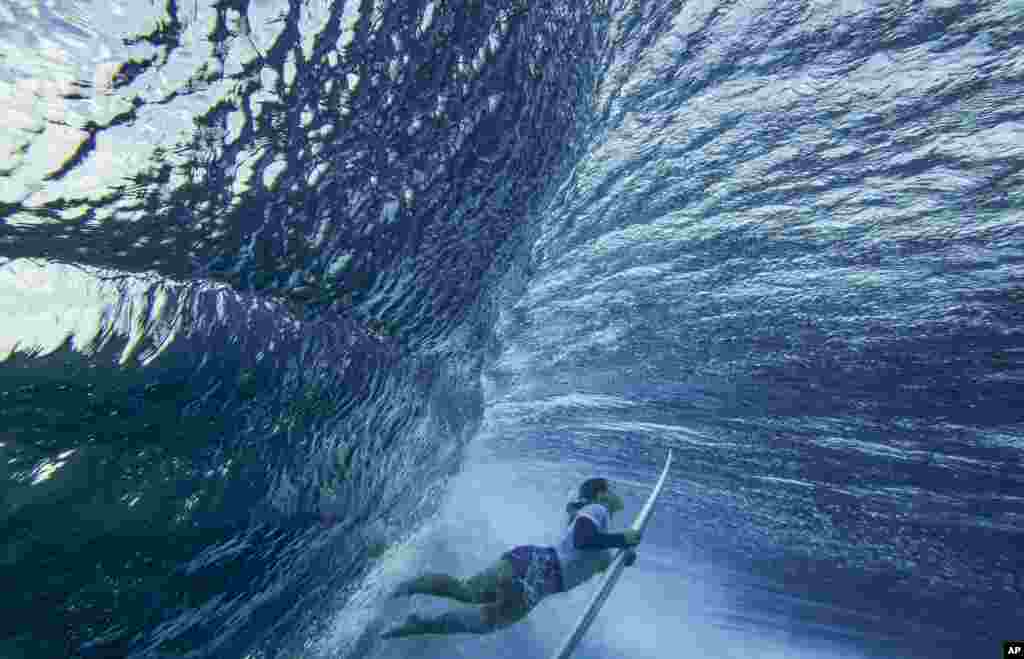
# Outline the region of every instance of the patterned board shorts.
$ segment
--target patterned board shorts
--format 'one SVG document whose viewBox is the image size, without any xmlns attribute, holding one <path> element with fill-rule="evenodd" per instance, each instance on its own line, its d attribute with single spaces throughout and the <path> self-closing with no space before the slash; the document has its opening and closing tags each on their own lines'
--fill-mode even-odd
<svg viewBox="0 0 1024 659">
<path fill-rule="evenodd" d="M 562 577 L 556 551 L 552 547 L 518 546 L 504 553 L 501 558 L 512 565 L 516 581 L 522 586 L 528 607 L 533 608 L 543 597 L 563 591 Z"/>
</svg>

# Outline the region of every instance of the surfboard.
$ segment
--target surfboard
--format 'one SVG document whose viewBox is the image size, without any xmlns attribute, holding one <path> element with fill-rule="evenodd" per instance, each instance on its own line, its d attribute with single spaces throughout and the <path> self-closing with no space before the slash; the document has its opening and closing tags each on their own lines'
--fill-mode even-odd
<svg viewBox="0 0 1024 659">
<path fill-rule="evenodd" d="M 624 567 L 625 556 L 628 550 L 619 549 L 599 587 L 593 596 L 572 631 L 565 639 L 556 653 L 552 655 L 552 659 L 567 659 L 571 654 L 595 618 L 598 612 L 618 580 Z M 672 461 L 672 452 L 670 449 L 663 468 L 659 478 L 645 504 L 631 526 L 632 530 L 643 531 L 649 519 L 666 480 Z"/>
</svg>

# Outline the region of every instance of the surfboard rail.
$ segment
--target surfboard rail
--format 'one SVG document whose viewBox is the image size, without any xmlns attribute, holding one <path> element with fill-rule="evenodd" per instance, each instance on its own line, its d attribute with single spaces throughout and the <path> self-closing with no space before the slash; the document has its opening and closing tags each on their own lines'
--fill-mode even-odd
<svg viewBox="0 0 1024 659">
<path fill-rule="evenodd" d="M 608 569 L 599 588 L 592 597 L 585 610 L 578 620 L 573 630 L 565 639 L 556 653 L 552 655 L 551 659 L 568 659 L 591 624 L 619 578 L 624 567 L 626 550 L 620 548 Z M 660 476 L 645 504 L 631 526 L 633 530 L 642 532 L 645 528 L 668 475 L 673 456 L 670 449 Z"/>
</svg>

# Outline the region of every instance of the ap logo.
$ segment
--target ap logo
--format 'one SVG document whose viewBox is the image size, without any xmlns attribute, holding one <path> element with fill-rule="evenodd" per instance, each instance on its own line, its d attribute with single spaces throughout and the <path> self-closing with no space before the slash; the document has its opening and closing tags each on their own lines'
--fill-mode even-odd
<svg viewBox="0 0 1024 659">
<path fill-rule="evenodd" d="M 1024 659 L 1024 641 L 1006 641 L 1004 644 L 1004 659 Z"/>
</svg>

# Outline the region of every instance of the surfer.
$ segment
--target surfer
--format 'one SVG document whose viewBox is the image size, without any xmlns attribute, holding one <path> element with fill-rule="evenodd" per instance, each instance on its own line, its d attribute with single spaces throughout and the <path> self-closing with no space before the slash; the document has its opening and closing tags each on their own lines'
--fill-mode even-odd
<svg viewBox="0 0 1024 659">
<path fill-rule="evenodd" d="M 591 478 L 580 485 L 577 499 L 567 504 L 568 526 L 565 536 L 556 547 L 518 546 L 503 554 L 495 564 L 472 577 L 460 579 L 444 574 L 426 574 L 401 583 L 393 593 L 393 597 L 429 594 L 480 606 L 447 612 L 436 617 L 409 616 L 405 623 L 383 633 L 382 638 L 394 638 L 426 634 L 489 633 L 521 620 L 546 596 L 572 589 L 608 567 L 612 560 L 610 548 L 630 548 L 624 565 L 631 566 L 637 556 L 632 548 L 640 542 L 642 533 L 630 529 L 614 534 L 606 532 L 612 515 L 624 508 L 621 498 L 612 491 L 606 478 Z"/>
</svg>

